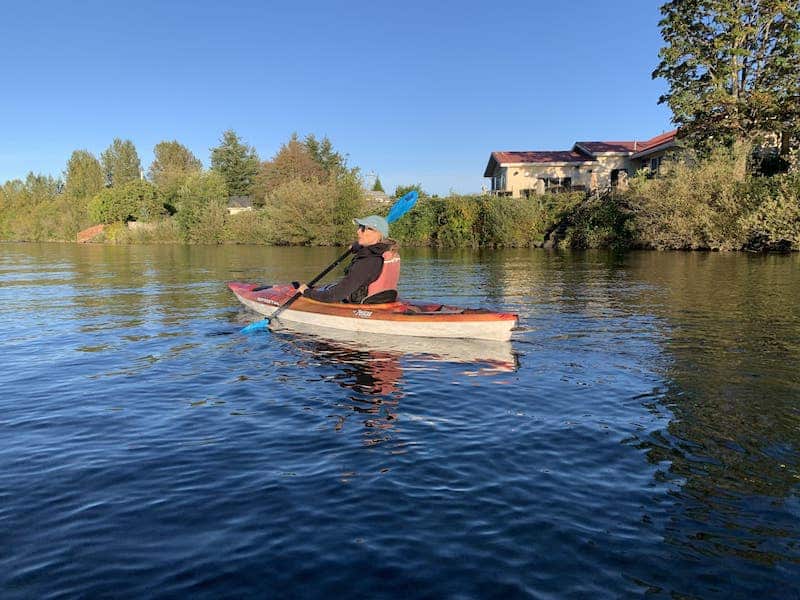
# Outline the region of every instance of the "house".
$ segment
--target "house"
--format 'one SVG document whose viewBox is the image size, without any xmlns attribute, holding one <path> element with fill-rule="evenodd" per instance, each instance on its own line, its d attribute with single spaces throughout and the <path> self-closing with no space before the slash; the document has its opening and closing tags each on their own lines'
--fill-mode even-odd
<svg viewBox="0 0 800 600">
<path fill-rule="evenodd" d="M 586 190 L 590 191 L 623 185 L 627 178 L 643 168 L 656 172 L 665 153 L 677 146 L 676 129 L 644 141 L 612 141 L 576 142 L 570 151 L 493 151 L 483 175 L 491 179 L 491 193 L 502 196 L 523 197 L 550 192 Z"/>
<path fill-rule="evenodd" d="M 372 203 L 383 204 L 387 204 L 392 202 L 392 198 L 391 198 L 384 192 L 369 190 L 365 190 L 365 196 L 368 201 Z"/>
<path fill-rule="evenodd" d="M 250 196 L 232 196 L 228 198 L 227 212 L 231 215 L 246 211 L 253 211 L 253 206 L 252 201 Z"/>
</svg>

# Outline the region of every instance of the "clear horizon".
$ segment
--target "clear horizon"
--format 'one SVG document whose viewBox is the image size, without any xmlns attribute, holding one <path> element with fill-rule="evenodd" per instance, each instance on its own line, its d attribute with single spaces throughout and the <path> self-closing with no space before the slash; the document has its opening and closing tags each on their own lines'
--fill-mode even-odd
<svg viewBox="0 0 800 600">
<path fill-rule="evenodd" d="M 52 1 L 6 7 L 0 38 L 0 53 L 8 91 L 0 100 L 0 182 L 24 177 L 29 171 L 60 176 L 73 150 L 86 149 L 98 156 L 116 137 L 133 140 L 146 171 L 156 142 L 175 139 L 187 146 L 208 168 L 210 152 L 226 129 L 233 129 L 266 160 L 271 158 L 292 134 L 326 136 L 363 174 L 376 173 L 389 193 L 398 185 L 420 183 L 428 193 L 475 193 L 489 181 L 481 176 L 492 150 L 567 150 L 575 141 L 647 139 L 672 128 L 668 106 L 656 104 L 666 82 L 651 79 L 662 43 L 658 27 L 659 3 L 573 2 L 566 13 L 561 5 L 537 3 L 493 12 L 476 2 L 405 3 L 400 7 L 383 3 L 351 2 L 341 6 L 313 1 L 298 7 L 240 1 L 223 6 L 210 2 L 140 2 L 135 6 L 109 6 L 94 0 L 69 8 Z"/>
</svg>

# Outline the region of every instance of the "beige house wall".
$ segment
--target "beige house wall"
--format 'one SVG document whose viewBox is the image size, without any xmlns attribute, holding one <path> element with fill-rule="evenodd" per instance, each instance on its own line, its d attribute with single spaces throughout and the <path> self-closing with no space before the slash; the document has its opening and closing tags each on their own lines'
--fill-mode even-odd
<svg viewBox="0 0 800 600">
<path fill-rule="evenodd" d="M 634 159 L 631 160 L 631 168 L 630 172 L 632 176 L 640 169 L 650 169 L 651 160 L 655 159 L 660 162 L 660 160 L 672 150 L 675 148 L 664 148 L 666 149 L 650 153 L 643 157 Z"/>
<path fill-rule="evenodd" d="M 580 164 L 568 163 L 543 163 L 541 164 L 507 164 L 500 168 L 506 168 L 506 184 L 505 191 L 510 191 L 512 197 L 518 198 L 522 196 L 524 190 L 532 190 L 536 194 L 542 194 L 545 192 L 543 178 L 563 178 L 570 177 L 572 186 L 579 185 L 589 187 L 591 176 L 590 170 L 593 163 Z"/>
<path fill-rule="evenodd" d="M 631 164 L 628 156 L 623 155 L 607 154 L 601 153 L 597 155 L 597 162 L 594 167 L 597 177 L 597 184 L 599 188 L 604 188 L 611 185 L 611 175 L 613 170 L 627 170 L 628 174 L 632 176 Z"/>
</svg>

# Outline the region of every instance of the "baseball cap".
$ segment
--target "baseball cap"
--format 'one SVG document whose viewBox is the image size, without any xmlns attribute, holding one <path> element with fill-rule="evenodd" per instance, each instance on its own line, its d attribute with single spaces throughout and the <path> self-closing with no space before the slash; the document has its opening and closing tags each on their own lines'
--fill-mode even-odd
<svg viewBox="0 0 800 600">
<path fill-rule="evenodd" d="M 354 219 L 354 223 L 360 225 L 379 231 L 385 239 L 389 234 L 389 228 L 388 223 L 385 218 L 377 215 L 370 215 L 365 217 Z"/>
</svg>

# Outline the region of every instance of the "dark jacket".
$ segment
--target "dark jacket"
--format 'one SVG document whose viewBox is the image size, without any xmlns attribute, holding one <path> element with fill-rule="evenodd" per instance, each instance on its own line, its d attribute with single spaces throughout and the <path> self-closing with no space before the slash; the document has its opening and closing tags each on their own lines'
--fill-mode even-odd
<svg viewBox="0 0 800 600">
<path fill-rule="evenodd" d="M 383 253 L 392 248 L 393 244 L 380 242 L 369 246 L 359 246 L 350 264 L 345 270 L 345 276 L 337 283 L 323 288 L 306 290 L 303 296 L 323 302 L 343 302 L 360 303 L 366 298 L 369 285 L 379 277 L 383 267 Z"/>
</svg>

